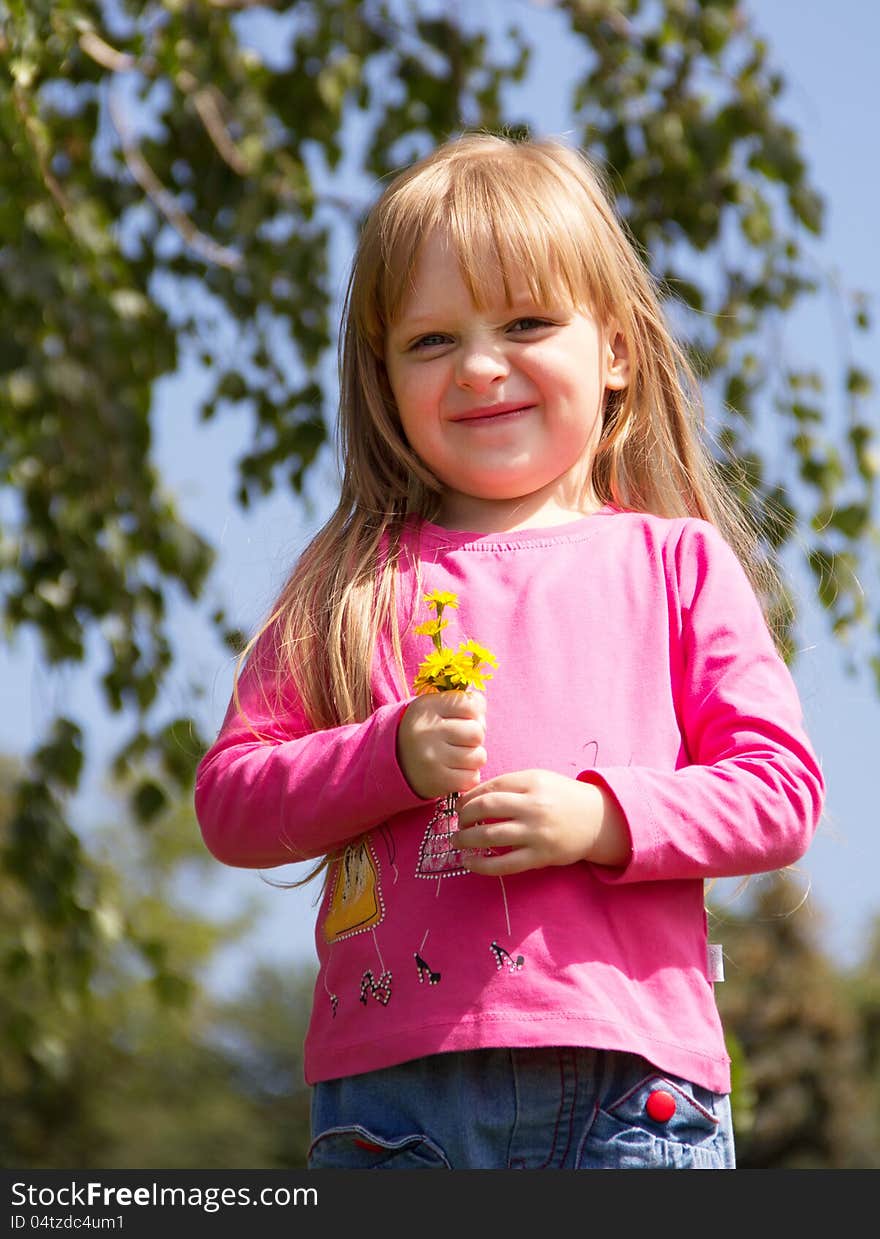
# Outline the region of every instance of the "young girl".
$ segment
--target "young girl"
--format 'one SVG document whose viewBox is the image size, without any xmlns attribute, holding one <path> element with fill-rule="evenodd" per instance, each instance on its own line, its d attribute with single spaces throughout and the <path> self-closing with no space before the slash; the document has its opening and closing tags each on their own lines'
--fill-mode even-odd
<svg viewBox="0 0 880 1239">
<path fill-rule="evenodd" d="M 312 1168 L 732 1168 L 729 1062 L 714 999 L 703 881 L 785 867 L 806 851 L 825 793 L 791 678 L 776 650 L 759 604 L 756 548 L 719 485 L 698 434 L 697 392 L 644 269 L 587 161 L 562 144 L 471 135 L 448 143 L 392 181 L 365 223 L 350 281 L 342 336 L 340 428 L 344 474 L 338 509 L 303 554 L 249 654 L 220 734 L 200 765 L 195 802 L 206 845 L 223 863 L 260 869 L 318 857 L 326 879 L 315 933 L 320 964 L 305 1052 L 313 1099 Z M 413 691 L 433 633 L 466 656 L 447 691 Z M 485 693 L 466 689 L 495 661 Z"/>
</svg>

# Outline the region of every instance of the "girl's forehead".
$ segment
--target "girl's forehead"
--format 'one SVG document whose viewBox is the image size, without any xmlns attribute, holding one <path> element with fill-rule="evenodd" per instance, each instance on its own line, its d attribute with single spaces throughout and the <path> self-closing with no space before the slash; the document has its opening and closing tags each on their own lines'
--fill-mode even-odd
<svg viewBox="0 0 880 1239">
<path fill-rule="evenodd" d="M 483 245 L 469 246 L 461 245 L 448 228 L 434 227 L 423 237 L 411 259 L 407 274 L 396 283 L 394 303 L 388 307 L 392 321 L 422 313 L 445 301 L 468 299 L 479 309 L 502 304 L 511 306 L 549 301 L 570 303 L 582 300 L 563 271 L 560 262 L 516 261 L 493 241 L 484 239 Z"/>
</svg>

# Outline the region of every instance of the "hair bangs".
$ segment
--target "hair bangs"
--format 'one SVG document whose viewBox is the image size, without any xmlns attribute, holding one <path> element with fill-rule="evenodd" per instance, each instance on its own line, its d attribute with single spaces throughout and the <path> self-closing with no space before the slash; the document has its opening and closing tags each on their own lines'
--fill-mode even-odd
<svg viewBox="0 0 880 1239">
<path fill-rule="evenodd" d="M 511 304 L 524 287 L 533 300 L 547 305 L 560 300 L 586 310 L 606 301 L 599 272 L 592 256 L 599 247 L 585 210 L 571 201 L 567 193 L 561 197 L 544 169 L 496 158 L 468 165 L 451 182 L 444 207 L 438 215 L 457 253 L 463 279 L 477 307 L 485 308 L 502 287 L 506 301 Z"/>
<path fill-rule="evenodd" d="M 591 208 L 591 194 L 573 193 L 571 185 L 551 163 L 533 158 L 534 152 L 512 146 L 499 152 L 495 143 L 488 144 L 485 159 L 473 159 L 473 152 L 440 166 L 427 165 L 416 178 L 406 178 L 386 200 L 379 240 L 372 305 L 363 304 L 361 324 L 373 350 L 380 356 L 385 332 L 395 323 L 412 282 L 420 248 L 426 236 L 438 228 L 446 233 L 458 258 L 462 277 L 477 308 L 486 308 L 501 290 L 509 305 L 525 292 L 539 304 L 565 303 L 607 318 L 616 300 L 614 275 L 603 256 L 602 221 Z"/>
</svg>

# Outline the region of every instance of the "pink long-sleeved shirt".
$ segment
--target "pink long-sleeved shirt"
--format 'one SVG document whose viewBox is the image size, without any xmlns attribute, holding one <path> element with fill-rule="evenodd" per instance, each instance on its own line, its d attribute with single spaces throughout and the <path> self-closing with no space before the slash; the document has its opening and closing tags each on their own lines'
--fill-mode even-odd
<svg viewBox="0 0 880 1239">
<path fill-rule="evenodd" d="M 199 766 L 195 802 L 206 845 L 230 865 L 266 868 L 351 845 L 331 871 L 316 923 L 319 970 L 305 1052 L 309 1082 L 367 1071 L 435 1052 L 494 1046 L 577 1045 L 640 1053 L 661 1069 L 723 1093 L 730 1088 L 729 1069 L 708 961 L 703 879 L 766 871 L 788 865 L 806 852 L 821 811 L 824 779 L 803 728 L 796 687 L 774 647 L 755 596 L 734 554 L 711 525 L 697 520 L 670 520 L 607 508 L 569 524 L 485 536 L 426 525 L 409 533 L 400 591 L 402 615 L 429 618 L 416 591 L 447 590 L 459 595 L 460 608 L 446 611 L 448 645 L 471 637 L 496 654 L 499 666 L 488 688 L 487 777 L 538 767 L 604 784 L 623 810 L 633 846 L 629 863 L 615 870 L 585 862 L 499 878 L 461 872 L 434 805 L 411 790 L 396 759 L 396 732 L 407 701 L 380 640 L 373 672 L 374 713 L 364 722 L 312 733 L 291 689 L 275 709 L 255 659 L 240 685 L 241 711 L 231 704 L 218 738 Z M 408 684 L 431 643 L 409 630 L 402 643 Z"/>
</svg>

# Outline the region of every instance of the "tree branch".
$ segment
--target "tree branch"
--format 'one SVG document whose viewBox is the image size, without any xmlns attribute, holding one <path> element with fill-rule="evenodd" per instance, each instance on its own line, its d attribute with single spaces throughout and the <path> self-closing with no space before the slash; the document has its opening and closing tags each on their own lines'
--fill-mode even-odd
<svg viewBox="0 0 880 1239">
<path fill-rule="evenodd" d="M 114 72 L 130 71 L 137 67 L 137 59 L 128 53 L 124 53 L 114 48 L 93 31 L 85 31 L 80 36 L 78 41 L 80 47 L 89 57 L 102 66 Z"/>
<path fill-rule="evenodd" d="M 111 120 L 119 136 L 126 164 L 134 178 L 167 221 L 182 238 L 186 244 L 209 262 L 230 269 L 239 269 L 242 264 L 241 254 L 218 244 L 199 230 L 178 204 L 171 192 L 166 189 L 145 159 L 131 137 L 127 124 L 111 94 L 107 99 Z"/>
<path fill-rule="evenodd" d="M 255 7 L 260 7 L 272 9 L 277 8 L 277 0 L 207 0 L 209 7 L 228 10 L 243 10 Z"/>
<path fill-rule="evenodd" d="M 188 70 L 177 74 L 176 82 L 180 89 L 192 98 L 195 109 L 201 120 L 209 137 L 220 155 L 231 169 L 244 178 L 251 170 L 250 166 L 241 154 L 230 136 L 223 117 L 221 104 L 226 102 L 220 91 L 214 86 L 200 87 L 196 78 Z"/>
<path fill-rule="evenodd" d="M 23 97 L 24 93 L 18 85 L 14 85 L 11 92 L 14 105 L 19 116 L 26 136 L 34 152 L 43 182 L 56 205 L 67 227 L 71 227 L 69 216 L 70 204 L 57 179 L 51 171 L 44 150 L 40 148 L 39 135 L 35 131 L 34 121 L 28 110 Z"/>
</svg>

